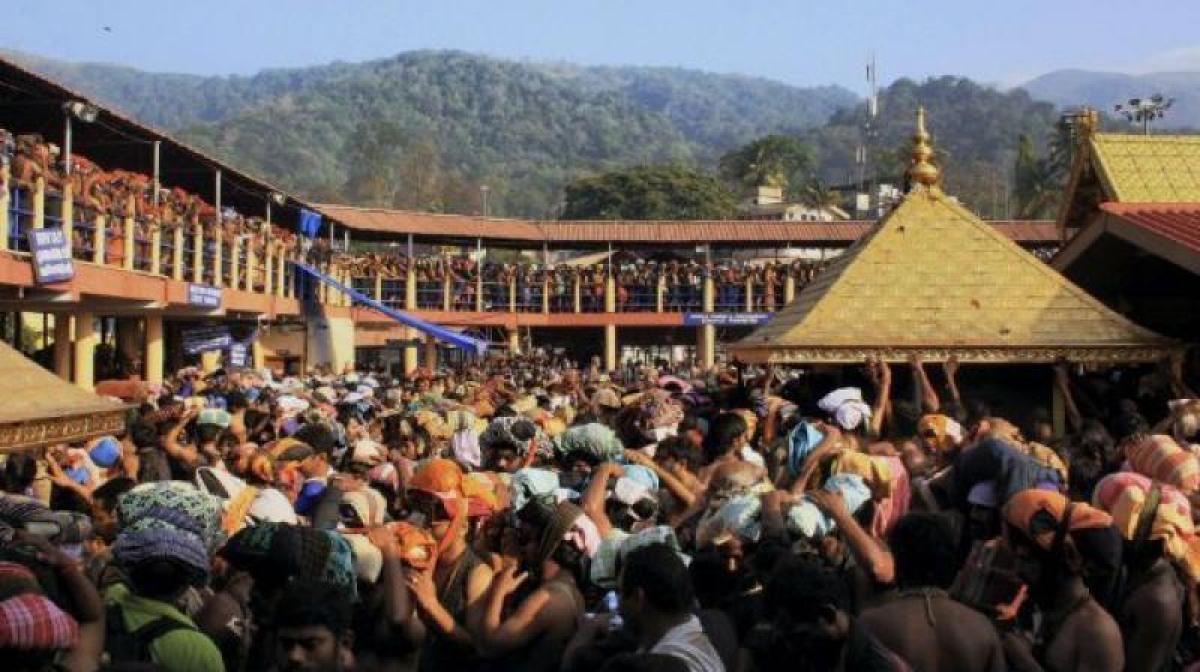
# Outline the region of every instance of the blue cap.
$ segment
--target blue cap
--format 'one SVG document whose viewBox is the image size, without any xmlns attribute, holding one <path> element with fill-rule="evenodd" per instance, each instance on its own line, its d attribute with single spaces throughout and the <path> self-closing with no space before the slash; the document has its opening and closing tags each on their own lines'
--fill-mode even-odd
<svg viewBox="0 0 1200 672">
<path fill-rule="evenodd" d="M 120 443 L 113 437 L 109 436 L 105 436 L 95 443 L 89 452 L 89 456 L 96 465 L 103 468 L 109 468 L 115 465 L 120 458 L 122 452 Z"/>
</svg>

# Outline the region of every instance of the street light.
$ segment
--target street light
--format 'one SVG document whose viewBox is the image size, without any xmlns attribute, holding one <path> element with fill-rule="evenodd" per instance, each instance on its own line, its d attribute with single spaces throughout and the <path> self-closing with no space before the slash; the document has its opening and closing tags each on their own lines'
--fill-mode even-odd
<svg viewBox="0 0 1200 672">
<path fill-rule="evenodd" d="M 65 114 L 64 141 L 64 158 L 65 164 L 64 173 L 70 175 L 72 171 L 72 120 L 77 119 L 84 123 L 95 123 L 100 110 L 94 105 L 83 101 L 75 100 L 63 103 L 62 108 Z"/>
<path fill-rule="evenodd" d="M 1143 135 L 1149 135 L 1149 123 L 1153 120 L 1162 119 L 1166 110 L 1170 108 L 1174 102 L 1174 98 L 1166 98 L 1159 92 L 1147 98 L 1132 98 L 1123 104 L 1119 103 L 1115 105 L 1114 110 L 1123 116 L 1131 123 L 1141 123 L 1143 127 Z"/>
</svg>

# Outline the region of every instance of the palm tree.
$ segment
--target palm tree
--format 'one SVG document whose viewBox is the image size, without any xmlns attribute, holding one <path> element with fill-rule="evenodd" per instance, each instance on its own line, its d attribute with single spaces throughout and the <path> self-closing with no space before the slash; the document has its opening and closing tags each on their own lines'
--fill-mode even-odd
<svg viewBox="0 0 1200 672">
<path fill-rule="evenodd" d="M 800 199 L 801 203 L 819 212 L 825 212 L 841 203 L 842 198 L 840 192 L 831 188 L 818 178 L 812 178 L 803 188 Z"/>
</svg>

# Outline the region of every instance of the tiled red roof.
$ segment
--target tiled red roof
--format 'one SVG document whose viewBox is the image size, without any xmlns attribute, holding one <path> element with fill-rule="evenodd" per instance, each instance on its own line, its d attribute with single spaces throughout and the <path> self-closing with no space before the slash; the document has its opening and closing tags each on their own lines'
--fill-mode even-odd
<svg viewBox="0 0 1200 672">
<path fill-rule="evenodd" d="M 413 234 L 417 236 L 434 236 L 556 243 L 669 243 L 740 242 L 849 244 L 867 232 L 874 223 L 866 221 L 816 222 L 768 220 L 628 221 L 542 221 L 439 214 L 338 205 L 322 204 L 313 207 L 324 215 L 353 230 L 378 233 Z M 1016 242 L 1030 244 L 1057 243 L 1057 232 L 1053 221 L 997 221 L 991 223 Z"/>
<path fill-rule="evenodd" d="M 1196 253 L 1200 253 L 1200 204 L 1169 204 L 1123 203 L 1108 202 L 1100 206 L 1102 210 L 1119 217 L 1129 223 L 1152 233 Z"/>
</svg>

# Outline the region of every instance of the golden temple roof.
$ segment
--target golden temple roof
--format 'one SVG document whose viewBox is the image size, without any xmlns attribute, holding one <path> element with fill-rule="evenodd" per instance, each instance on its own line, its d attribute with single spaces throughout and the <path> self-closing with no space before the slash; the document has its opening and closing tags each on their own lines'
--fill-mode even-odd
<svg viewBox="0 0 1200 672">
<path fill-rule="evenodd" d="M 1153 361 L 1165 356 L 1176 347 L 1172 341 L 1140 327 L 1111 310 L 941 192 L 919 128 L 910 173 L 913 188 L 904 200 L 763 326 L 729 348 L 742 361 L 790 363 L 859 363 L 870 357 L 901 362 L 916 353 L 931 361 L 952 357 L 971 362 L 1052 362 L 1064 357 L 1073 361 Z"/>
<path fill-rule="evenodd" d="M 123 431 L 125 422 L 125 404 L 111 401 L 62 380 L 5 343 L 0 343 L 0 369 L 5 373 L 4 402 L 0 407 L 0 453 L 86 439 L 95 436 Z"/>
<path fill-rule="evenodd" d="M 1089 139 L 1089 149 L 1099 177 L 1110 200 L 1125 203 L 1200 203 L 1200 136 L 1152 135 L 1132 135 L 1099 133 Z"/>
</svg>

